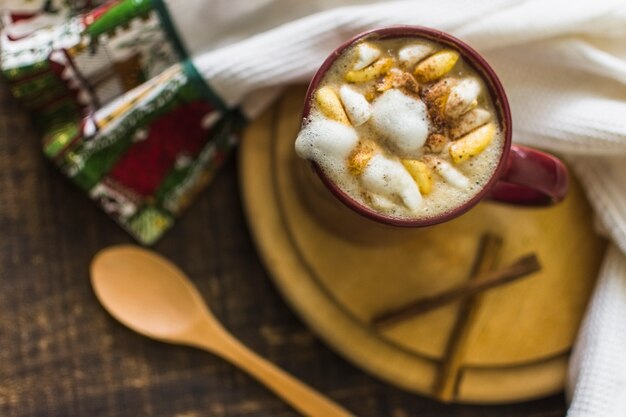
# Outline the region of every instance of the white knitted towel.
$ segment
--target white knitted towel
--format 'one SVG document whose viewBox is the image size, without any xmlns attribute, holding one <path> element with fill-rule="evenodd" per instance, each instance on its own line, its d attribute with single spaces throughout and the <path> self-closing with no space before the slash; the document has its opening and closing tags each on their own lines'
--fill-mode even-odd
<svg viewBox="0 0 626 417">
<path fill-rule="evenodd" d="M 558 152 L 569 160 L 582 182 L 594 207 L 600 229 L 612 240 L 570 364 L 568 395 L 571 400 L 568 417 L 626 417 L 626 249 L 626 3 L 622 0 L 473 0 L 405 1 L 346 7 L 347 1 L 320 1 L 301 6 L 294 2 L 263 0 L 206 2 L 203 15 L 184 3 L 198 3 L 192 0 L 170 0 L 170 9 L 186 43 L 197 53 L 194 62 L 214 90 L 230 105 L 241 104 L 249 116 L 257 115 L 282 85 L 308 81 L 322 61 L 336 46 L 359 32 L 376 27 L 400 24 L 413 24 L 438 28 L 460 37 L 484 54 L 500 76 L 510 99 L 514 121 L 514 140 Z M 199 16 L 227 27 L 226 36 L 220 35 L 220 27 L 208 33 L 202 29 L 212 25 L 198 26 Z M 329 9 L 297 20 L 285 21 L 324 8 Z M 267 29 L 280 22 L 286 22 L 280 27 Z M 199 53 L 203 48 L 213 49 L 209 52 Z"/>
</svg>

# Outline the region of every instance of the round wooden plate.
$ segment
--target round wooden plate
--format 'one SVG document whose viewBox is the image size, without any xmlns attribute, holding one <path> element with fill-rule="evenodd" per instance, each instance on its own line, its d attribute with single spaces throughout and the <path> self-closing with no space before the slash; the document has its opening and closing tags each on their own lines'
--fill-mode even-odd
<svg viewBox="0 0 626 417">
<path fill-rule="evenodd" d="M 481 236 L 486 232 L 496 233 L 505 239 L 499 263 L 506 264 L 526 253 L 536 252 L 543 266 L 540 272 L 527 279 L 490 291 L 483 296 L 477 319 L 471 330 L 454 398 L 458 402 L 498 403 L 524 400 L 550 394 L 563 389 L 568 356 L 593 285 L 605 244 L 592 230 L 592 213 L 578 185 L 574 183 L 567 201 L 553 208 L 531 209 L 483 203 L 456 220 L 430 228 L 409 230 L 381 227 L 360 218 L 326 195 L 326 190 L 310 179 L 310 168 L 294 154 L 293 143 L 299 129 L 304 88 L 293 88 L 272 108 L 247 128 L 240 151 L 241 189 L 249 223 L 260 253 L 276 284 L 291 305 L 321 338 L 358 366 L 394 385 L 426 395 L 431 394 L 448 338 L 457 314 L 458 304 L 453 304 L 416 317 L 380 333 L 367 324 L 373 316 L 417 298 L 443 291 L 467 279 Z"/>
</svg>

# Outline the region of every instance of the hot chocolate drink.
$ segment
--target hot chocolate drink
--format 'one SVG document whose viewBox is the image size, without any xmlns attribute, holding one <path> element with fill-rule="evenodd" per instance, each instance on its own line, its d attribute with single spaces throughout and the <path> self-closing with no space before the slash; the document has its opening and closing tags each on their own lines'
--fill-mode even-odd
<svg viewBox="0 0 626 417">
<path fill-rule="evenodd" d="M 314 161 L 331 181 L 358 203 L 386 216 L 404 219 L 428 219 L 450 211 L 464 204 L 481 191 L 493 176 L 503 153 L 504 137 L 495 108 L 483 79 L 463 58 L 458 52 L 447 45 L 416 37 L 387 39 L 363 38 L 348 48 L 336 59 L 311 96 L 311 109 L 296 140 L 296 151 L 299 156 Z"/>
</svg>

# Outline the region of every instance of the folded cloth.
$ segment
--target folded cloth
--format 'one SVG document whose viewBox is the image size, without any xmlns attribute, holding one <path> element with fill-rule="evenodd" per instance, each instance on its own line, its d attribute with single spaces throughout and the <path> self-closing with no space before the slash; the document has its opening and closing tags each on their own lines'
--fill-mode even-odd
<svg viewBox="0 0 626 417">
<path fill-rule="evenodd" d="M 26 44 L 12 45 L 6 31 L 2 38 L 2 70 L 11 83 L 12 92 L 36 114 L 46 133 L 45 149 L 69 176 L 117 216 L 118 221 L 145 244 L 156 240 L 206 180 L 217 165 L 234 141 L 232 134 L 242 114 L 253 119 L 287 83 L 307 82 L 325 57 L 340 43 L 366 29 L 397 24 L 413 24 L 438 28 L 464 39 L 485 56 L 500 76 L 511 102 L 515 141 L 558 152 L 570 162 L 584 186 L 597 217 L 598 229 L 612 241 L 572 357 L 568 385 L 571 417 L 623 417 L 626 413 L 626 369 L 622 360 L 626 352 L 626 112 L 626 5 L 623 0 L 476 0 L 402 1 L 348 6 L 351 1 L 331 0 L 293 3 L 282 0 L 152 0 L 115 1 L 60 25 L 40 29 L 23 39 L 32 42 L 46 29 L 53 44 L 39 40 L 34 52 L 22 56 Z M 103 67 L 142 68 L 131 77 L 121 77 L 116 92 L 105 92 L 99 73 L 88 72 Z M 40 100 L 56 88 L 73 99 L 53 116 L 41 111 Z M 171 141 L 176 144 L 147 184 L 133 178 L 139 166 L 152 174 L 152 165 Z M 185 124 L 201 138 L 187 143 L 178 133 L 182 124 L 169 125 L 167 120 L 191 113 L 193 121 Z M 104 64 L 93 64 L 82 51 L 103 56 Z M 194 110 L 175 113 L 180 102 Z M 16 83 L 10 71 L 24 71 Z M 123 52 L 130 39 L 136 42 L 129 51 Z M 166 130 L 169 140 L 158 139 Z"/>
<path fill-rule="evenodd" d="M 177 37 L 163 3 L 149 0 L 122 0 L 108 2 L 97 8 L 76 15 L 76 10 L 48 4 L 45 9 L 12 11 L 4 14 L 5 28 L 0 36 L 2 73 L 7 81 L 11 92 L 32 115 L 35 123 L 42 131 L 44 154 L 142 244 L 154 243 L 210 179 L 236 141 L 235 133 L 243 120 L 237 110 L 226 108 L 221 100 L 211 92 L 188 58 L 185 48 Z"/>
</svg>

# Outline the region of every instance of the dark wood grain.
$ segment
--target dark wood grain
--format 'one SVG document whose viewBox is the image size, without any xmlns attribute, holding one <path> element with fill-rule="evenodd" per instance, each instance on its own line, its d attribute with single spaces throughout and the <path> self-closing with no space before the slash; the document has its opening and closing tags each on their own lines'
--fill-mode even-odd
<svg viewBox="0 0 626 417">
<path fill-rule="evenodd" d="M 33 416 L 121 416 L 233 417 L 242 416 L 293 417 L 295 413 L 252 379 L 225 363 L 201 351 L 162 344 L 137 336 L 110 318 L 97 303 L 88 282 L 88 265 L 95 252 L 107 246 L 132 240 L 53 168 L 41 155 L 38 139 L 25 114 L 7 97 L 5 86 L 0 88 L 0 417 Z M 336 400 L 360 416 L 385 417 L 432 416 L 557 417 L 566 414 L 562 395 L 527 403 L 501 406 L 446 405 L 384 385 L 350 365 L 320 343 L 286 306 L 273 287 L 256 254 L 241 210 L 235 157 L 231 159 L 215 181 L 155 248 L 180 266 L 192 278 L 219 318 L 250 347 Z"/>
</svg>

